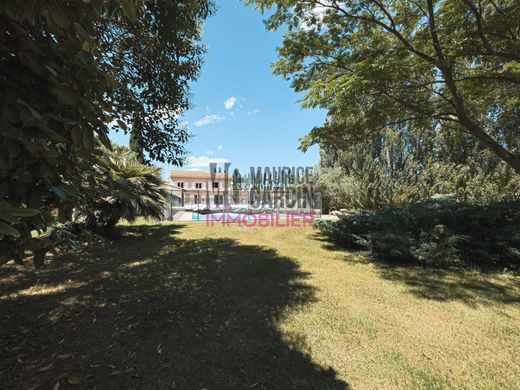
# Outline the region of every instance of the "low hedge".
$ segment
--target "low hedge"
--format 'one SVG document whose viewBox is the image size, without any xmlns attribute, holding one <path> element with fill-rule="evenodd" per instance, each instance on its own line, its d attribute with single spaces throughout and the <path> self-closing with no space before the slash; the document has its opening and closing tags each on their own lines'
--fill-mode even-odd
<svg viewBox="0 0 520 390">
<path fill-rule="evenodd" d="M 362 211 L 353 213 L 345 213 L 337 221 L 321 220 L 315 221 L 315 226 L 331 239 L 351 249 L 370 250 L 374 257 L 395 261 L 416 263 L 442 267 L 455 265 L 499 268 L 520 269 L 520 201 L 485 205 L 480 205 L 457 202 L 447 197 L 438 197 L 433 199 L 400 207 L 387 206 L 377 211 L 369 212 Z"/>
</svg>

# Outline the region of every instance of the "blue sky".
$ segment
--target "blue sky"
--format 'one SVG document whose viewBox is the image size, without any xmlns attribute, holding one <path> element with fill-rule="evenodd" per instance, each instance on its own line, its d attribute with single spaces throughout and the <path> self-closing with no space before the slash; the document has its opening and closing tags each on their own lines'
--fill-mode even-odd
<svg viewBox="0 0 520 390">
<path fill-rule="evenodd" d="M 191 157 L 189 164 L 182 168 L 206 170 L 208 161 L 221 162 L 225 160 L 231 162 L 231 169 L 238 168 L 244 173 L 249 172 L 250 166 L 314 166 L 318 160 L 318 148 L 314 147 L 305 153 L 298 151 L 298 139 L 306 134 L 313 127 L 322 124 L 325 117 L 325 111 L 302 109 L 297 101 L 302 96 L 295 93 L 284 79 L 273 75 L 270 65 L 277 57 L 276 46 L 281 45 L 281 32 L 270 32 L 265 29 L 262 15 L 237 0 L 223 0 L 218 2 L 219 10 L 205 22 L 203 41 L 208 47 L 199 79 L 191 85 L 193 108 L 183 115 L 182 120 L 188 123 L 188 127 L 193 136 L 187 147 Z M 116 143 L 127 144 L 129 138 L 120 133 L 112 133 L 111 137 Z M 158 164 L 163 170 L 164 176 L 172 169 L 180 169 L 166 164 Z"/>
</svg>

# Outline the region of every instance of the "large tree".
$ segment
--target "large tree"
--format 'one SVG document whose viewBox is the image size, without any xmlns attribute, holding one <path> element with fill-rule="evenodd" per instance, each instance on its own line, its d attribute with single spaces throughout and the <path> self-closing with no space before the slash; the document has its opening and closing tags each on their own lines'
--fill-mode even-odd
<svg viewBox="0 0 520 390">
<path fill-rule="evenodd" d="M 391 125 L 420 123 L 450 133 L 456 138 L 468 134 L 520 174 L 519 134 L 520 112 L 520 4 L 517 0 L 356 0 L 345 1 L 325 0 L 248 0 L 262 11 L 274 6 L 276 10 L 266 21 L 268 28 L 273 29 L 288 25 L 288 31 L 279 50 L 280 58 L 275 64 L 275 72 L 289 79 L 296 90 L 308 92 L 302 102 L 307 107 L 321 107 L 328 110 L 329 117 L 324 126 L 312 130 L 302 143 L 304 149 L 311 144 L 336 145 L 353 142 Z"/>
<path fill-rule="evenodd" d="M 12 258 L 21 259 L 26 249 L 32 249 L 40 259 L 45 249 L 33 238 L 32 231 L 45 229 L 58 215 L 65 218 L 71 202 L 78 193 L 82 170 L 91 168 L 91 156 L 97 143 L 110 146 L 107 136 L 109 123 L 116 123 L 127 132 L 127 123 L 138 122 L 139 134 L 134 135 L 143 151 L 149 158 L 178 163 L 183 156 L 183 145 L 187 137 L 186 131 L 178 126 L 177 116 L 189 106 L 188 82 L 194 79 L 199 69 L 203 48 L 200 43 L 202 21 L 213 11 L 212 0 L 188 0 L 180 2 L 172 0 L 65 0 L 4 0 L 0 4 L 0 263 Z"/>
<path fill-rule="evenodd" d="M 181 113 L 190 107 L 189 83 L 195 80 L 199 72 L 205 47 L 201 42 L 202 22 L 215 10 L 212 0 L 164 1 L 165 0 L 123 1 L 123 14 L 114 14 L 110 12 L 103 12 L 96 26 L 96 40 L 99 46 L 101 68 L 114 76 L 116 83 L 109 96 L 115 114 L 120 120 L 114 123 L 125 131 L 130 127 L 133 150 L 144 157 L 154 160 L 176 164 L 181 164 L 185 157 L 184 145 L 188 138 L 188 133 L 179 123 L 178 119 Z"/>
</svg>

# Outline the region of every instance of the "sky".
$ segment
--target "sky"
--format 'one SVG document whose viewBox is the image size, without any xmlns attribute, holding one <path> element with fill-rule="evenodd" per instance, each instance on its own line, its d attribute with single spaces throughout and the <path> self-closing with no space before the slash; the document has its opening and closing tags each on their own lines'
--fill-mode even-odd
<svg viewBox="0 0 520 390">
<path fill-rule="evenodd" d="M 319 160 L 318 148 L 314 146 L 305 153 L 298 150 L 299 139 L 314 127 L 322 124 L 326 115 L 323 110 L 302 109 L 298 101 L 302 96 L 294 92 L 282 77 L 273 75 L 271 65 L 277 58 L 276 47 L 282 43 L 282 32 L 268 32 L 262 22 L 263 17 L 259 12 L 237 0 L 219 0 L 217 13 L 205 22 L 203 40 L 207 50 L 199 78 L 191 84 L 192 109 L 184 113 L 180 122 L 184 122 L 193 136 L 187 146 L 190 158 L 182 168 L 158 163 L 166 177 L 171 169 L 207 170 L 210 162 L 222 163 L 231 162 L 231 170 L 238 168 L 243 174 L 249 172 L 251 167 L 314 166 Z M 110 138 L 118 144 L 128 144 L 128 136 L 113 131 Z"/>
</svg>

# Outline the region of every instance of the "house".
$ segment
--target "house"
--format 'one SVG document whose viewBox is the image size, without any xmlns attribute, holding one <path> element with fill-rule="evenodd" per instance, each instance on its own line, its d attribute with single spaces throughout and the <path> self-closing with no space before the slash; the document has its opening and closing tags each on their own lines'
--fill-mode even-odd
<svg viewBox="0 0 520 390">
<path fill-rule="evenodd" d="M 167 220 L 174 220 L 174 214 L 181 212 L 194 212 L 225 209 L 231 212 L 243 213 L 274 212 L 282 213 L 321 212 L 321 195 L 307 190 L 302 191 L 295 189 L 284 190 L 280 189 L 244 190 L 233 189 L 232 175 L 216 172 L 187 171 L 183 170 L 172 170 L 165 186 L 171 196 L 169 208 L 165 214 Z"/>
<path fill-rule="evenodd" d="M 224 194 L 231 194 L 232 188 L 232 176 L 224 173 L 177 170 L 173 170 L 170 174 L 170 180 L 168 184 L 173 187 L 180 196 L 182 206 L 202 204 L 215 205 L 224 205 Z"/>
</svg>

